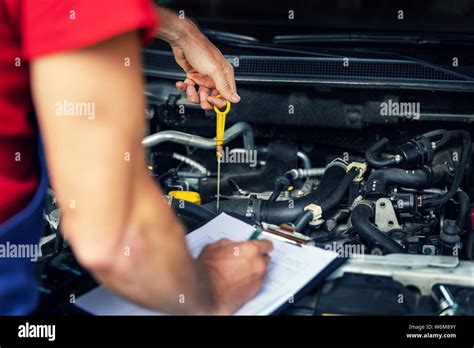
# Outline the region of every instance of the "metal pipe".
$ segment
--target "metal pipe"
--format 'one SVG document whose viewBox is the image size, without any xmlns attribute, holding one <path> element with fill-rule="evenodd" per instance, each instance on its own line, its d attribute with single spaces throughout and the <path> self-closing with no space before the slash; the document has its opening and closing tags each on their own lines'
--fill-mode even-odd
<svg viewBox="0 0 474 348">
<path fill-rule="evenodd" d="M 316 168 L 300 169 L 293 169 L 289 171 L 290 174 L 293 180 L 301 179 L 305 178 L 314 177 L 322 177 L 323 175 L 326 170 L 325 166 L 320 168 Z"/>
<path fill-rule="evenodd" d="M 205 138 L 200 136 L 177 131 L 168 130 L 156 133 L 143 138 L 142 143 L 146 148 L 158 145 L 165 142 L 169 142 L 210 150 L 215 149 L 216 143 L 214 138 Z M 245 122 L 239 122 L 227 129 L 224 136 L 224 145 L 242 134 L 245 149 L 250 150 L 254 149 L 254 134 L 250 125 Z"/>
<path fill-rule="evenodd" d="M 312 165 L 311 161 L 309 157 L 305 152 L 299 151 L 297 152 L 297 156 L 302 162 L 304 170 L 305 169 L 309 169 L 313 166 Z M 321 175 L 322 177 L 322 174 Z"/>
<path fill-rule="evenodd" d="M 310 158 L 305 152 L 301 151 L 297 151 L 297 158 L 301 160 L 304 169 L 311 169 L 312 167 L 312 163 Z M 268 153 L 268 147 L 260 147 L 258 150 L 259 153 L 263 155 L 267 153 Z"/>
<path fill-rule="evenodd" d="M 173 153 L 171 157 L 186 164 L 194 168 L 200 173 L 205 175 L 209 175 L 209 170 L 205 167 L 196 161 L 186 156 L 182 155 L 178 153 Z"/>
</svg>

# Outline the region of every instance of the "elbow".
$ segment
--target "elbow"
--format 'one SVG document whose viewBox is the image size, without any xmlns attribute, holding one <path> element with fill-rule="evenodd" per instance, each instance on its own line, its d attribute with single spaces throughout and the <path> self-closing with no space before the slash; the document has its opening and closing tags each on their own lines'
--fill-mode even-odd
<svg viewBox="0 0 474 348">
<path fill-rule="evenodd" d="M 101 274 L 111 274 L 114 268 L 114 259 L 113 255 L 95 250 L 94 249 L 90 249 L 86 246 L 79 245 L 73 248 L 75 257 L 81 265 L 94 274 L 100 275 Z"/>
<path fill-rule="evenodd" d="M 82 223 L 73 218 L 72 218 L 62 220 L 62 227 L 65 237 L 70 244 L 76 258 L 80 264 L 94 274 L 102 274 L 106 273 L 110 274 L 114 268 L 118 250 L 118 242 L 117 237 L 112 238 L 108 238 L 98 230 L 97 233 L 85 233 Z"/>
</svg>

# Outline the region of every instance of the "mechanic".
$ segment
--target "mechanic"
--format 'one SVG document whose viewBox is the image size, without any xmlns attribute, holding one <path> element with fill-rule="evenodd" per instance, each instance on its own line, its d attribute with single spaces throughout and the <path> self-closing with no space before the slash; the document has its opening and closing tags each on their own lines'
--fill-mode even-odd
<svg viewBox="0 0 474 348">
<path fill-rule="evenodd" d="M 152 0 L 63 0 L 0 0 L 0 200 L 0 244 L 37 245 L 42 231 L 42 210 L 48 184 L 42 147 L 43 142 L 48 162 L 48 172 L 61 209 L 62 230 L 80 263 L 108 288 L 135 303 L 155 309 L 180 314 L 231 314 L 255 295 L 261 286 L 269 261 L 272 243 L 264 240 L 239 243 L 223 240 L 207 246 L 195 261 L 186 248 L 184 228 L 163 198 L 163 194 L 146 170 L 145 153 L 141 143 L 145 130 L 143 83 L 140 59 L 141 44 L 156 36 L 170 43 L 178 64 L 187 72 L 187 78 L 175 86 L 186 93 L 190 101 L 208 109 L 214 106 L 222 107 L 224 102 L 216 97 L 217 93 L 233 103 L 239 102 L 232 67 L 190 20 L 181 18 L 171 11 L 153 6 Z M 0 258 L 0 315 L 19 315 L 31 313 L 37 308 L 39 298 L 35 285 L 35 265 L 28 258 Z M 34 105 L 39 127 L 30 115 Z M 65 112 L 61 105 L 74 105 Z"/>
</svg>

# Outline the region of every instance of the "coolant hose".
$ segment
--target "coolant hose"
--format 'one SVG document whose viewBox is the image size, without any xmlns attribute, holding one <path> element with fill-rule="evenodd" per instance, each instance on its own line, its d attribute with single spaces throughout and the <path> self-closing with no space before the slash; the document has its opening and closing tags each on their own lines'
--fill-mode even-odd
<svg viewBox="0 0 474 348">
<path fill-rule="evenodd" d="M 290 178 L 291 178 L 290 174 L 286 174 L 278 177 L 275 181 L 275 188 L 268 200 L 271 201 L 276 201 L 277 199 L 280 195 L 282 191 L 287 189 L 292 183 Z"/>
<path fill-rule="evenodd" d="M 406 253 L 406 250 L 402 246 L 379 230 L 375 225 L 370 222 L 370 219 L 374 213 L 373 205 L 367 201 L 363 201 L 354 208 L 351 215 L 351 223 L 355 230 L 362 239 L 367 242 L 382 247 L 386 253 Z"/>
<path fill-rule="evenodd" d="M 459 203 L 459 210 L 458 217 L 456 221 L 456 225 L 461 229 L 464 229 L 470 209 L 470 200 L 469 196 L 466 192 L 462 191 L 457 191 L 456 195 L 458 199 Z"/>
<path fill-rule="evenodd" d="M 316 201 L 322 202 L 329 197 L 340 184 L 346 174 L 346 166 L 340 162 L 332 163 L 327 168 L 323 176 L 317 189 L 311 193 L 303 197 L 295 199 L 283 201 L 270 201 L 258 199 L 244 199 L 220 201 L 220 212 L 231 212 L 239 215 L 251 217 L 257 221 L 262 221 L 275 224 L 279 224 L 291 222 L 295 222 L 301 214 L 306 206 Z M 216 211 L 215 202 L 205 205 L 210 211 Z"/>
<path fill-rule="evenodd" d="M 207 221 L 213 219 L 216 215 L 215 213 L 203 207 L 196 204 L 190 202 L 177 199 L 171 199 L 171 205 L 174 210 L 178 214 L 200 221 Z"/>
<path fill-rule="evenodd" d="M 295 222 L 303 211 L 306 206 L 312 203 L 319 202 L 328 206 L 332 205 L 334 201 L 331 197 L 333 193 L 339 186 L 346 175 L 346 169 L 342 166 L 334 165 L 328 167 L 317 189 L 313 192 L 303 197 L 294 200 L 286 201 L 261 201 L 260 217 L 260 221 L 263 221 L 276 224 L 280 224 L 290 222 Z M 326 200 L 329 202 L 326 204 Z"/>
<path fill-rule="evenodd" d="M 354 179 L 358 174 L 357 170 L 354 168 L 347 172 L 342 180 L 330 196 L 325 198 L 317 197 L 312 203 L 320 206 L 323 213 L 325 213 L 338 205 L 341 201 Z M 313 218 L 312 213 L 307 211 L 300 215 L 295 224 L 295 229 L 301 232 L 305 229 L 307 225 Z"/>
<path fill-rule="evenodd" d="M 469 230 L 468 233 L 469 233 L 467 238 L 466 249 L 466 256 L 467 260 L 473 260 L 474 246 L 474 232 L 473 230 Z"/>
<path fill-rule="evenodd" d="M 356 168 L 352 168 L 351 170 L 347 172 L 341 182 L 337 186 L 336 188 L 329 197 L 322 199 L 318 196 L 313 203 L 320 205 L 323 212 L 328 211 L 335 207 L 340 203 L 352 182 L 358 174 L 358 170 Z"/>
<path fill-rule="evenodd" d="M 395 168 L 380 169 L 373 172 L 369 177 L 365 186 L 368 194 L 380 194 L 382 195 L 386 193 L 386 185 L 395 185 L 410 188 L 420 189 L 428 187 L 435 187 L 440 184 L 443 184 L 449 175 L 449 171 L 446 165 L 442 164 L 438 164 L 431 167 L 427 166 L 422 169 L 410 170 Z"/>
<path fill-rule="evenodd" d="M 366 151 L 365 156 L 368 163 L 374 168 L 379 168 L 392 166 L 397 163 L 396 159 L 394 156 L 387 158 L 378 158 L 379 154 L 386 146 L 389 142 L 387 138 L 383 138 L 374 144 Z"/>
<path fill-rule="evenodd" d="M 461 184 L 464 174 L 466 167 L 471 156 L 471 150 L 472 144 L 471 137 L 469 132 L 464 130 L 449 131 L 450 139 L 462 137 L 462 152 L 460 160 L 457 166 L 455 175 L 451 186 L 446 194 L 438 198 L 429 199 L 424 203 L 426 207 L 438 206 L 447 203 L 456 193 Z"/>
<path fill-rule="evenodd" d="M 297 220 L 295 223 L 295 230 L 299 232 L 303 233 L 305 229 L 309 223 L 313 218 L 312 213 L 309 211 L 305 211 Z"/>
<path fill-rule="evenodd" d="M 451 137 L 449 132 L 446 130 L 442 129 L 438 129 L 438 130 L 431 131 L 422 135 L 424 137 L 428 138 L 432 142 L 435 144 L 435 149 L 438 150 L 445 146 L 450 140 Z M 440 139 L 436 140 L 435 139 L 437 138 L 440 137 Z"/>
</svg>

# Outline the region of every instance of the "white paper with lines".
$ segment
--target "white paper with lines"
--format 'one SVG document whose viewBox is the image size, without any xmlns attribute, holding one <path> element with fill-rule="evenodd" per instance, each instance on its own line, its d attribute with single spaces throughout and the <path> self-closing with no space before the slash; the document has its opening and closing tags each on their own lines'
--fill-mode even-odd
<svg viewBox="0 0 474 348">
<path fill-rule="evenodd" d="M 236 315 L 267 315 L 272 313 L 288 301 L 332 262 L 338 257 L 337 253 L 309 246 L 299 247 L 273 238 L 269 238 L 273 243 L 274 249 L 271 253 L 271 263 L 263 286 L 255 298 L 240 308 Z M 224 213 L 186 236 L 189 249 L 193 257 L 197 257 L 206 244 L 225 238 L 238 242 L 247 240 L 253 232 L 253 227 Z M 118 297 L 101 286 L 76 299 L 76 306 L 94 315 L 158 315 L 163 314 L 134 305 Z"/>
</svg>

